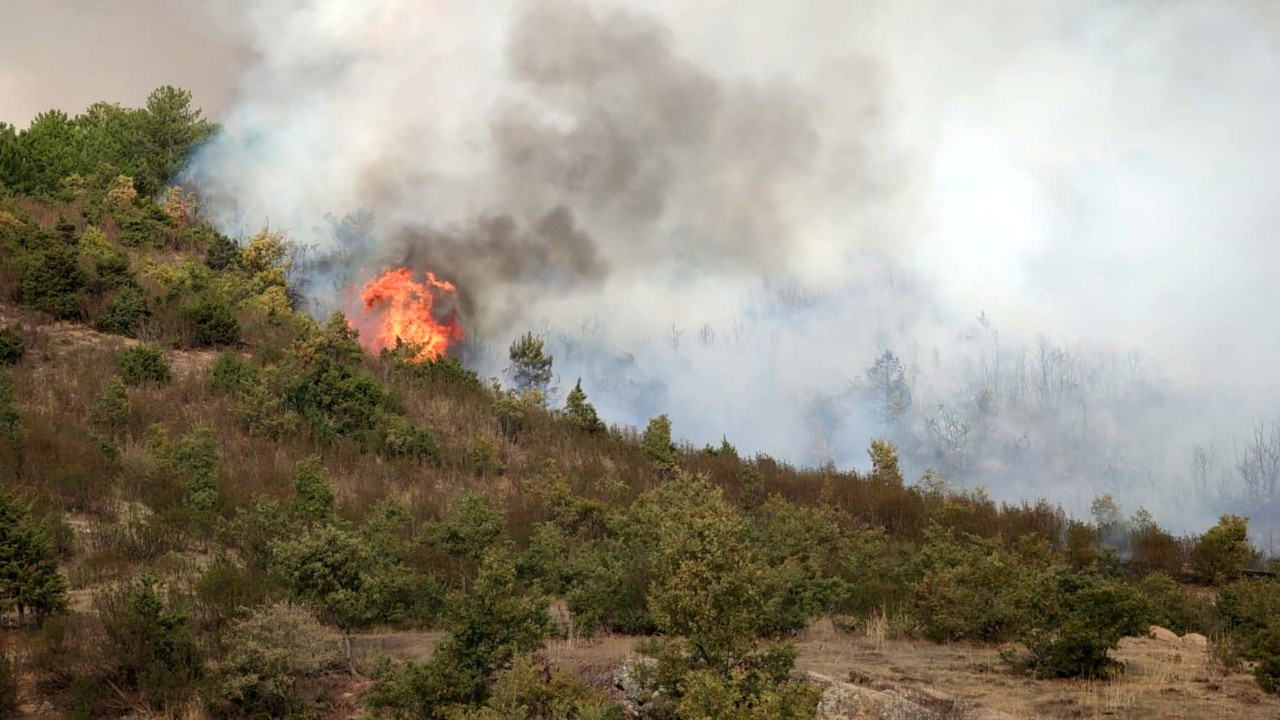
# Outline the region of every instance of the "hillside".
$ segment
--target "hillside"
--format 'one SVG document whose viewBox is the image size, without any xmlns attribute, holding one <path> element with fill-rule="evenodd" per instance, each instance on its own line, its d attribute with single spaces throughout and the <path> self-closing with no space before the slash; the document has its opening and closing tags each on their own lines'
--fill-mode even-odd
<svg viewBox="0 0 1280 720">
<path fill-rule="evenodd" d="M 869 473 L 792 466 L 732 446 L 690 447 L 662 415 L 642 429 L 606 426 L 579 384 L 562 399 L 547 388 L 555 360 L 534 333 L 513 339 L 506 378 L 482 379 L 450 355 L 356 331 L 386 316 L 312 316 L 298 289 L 310 281 L 306 250 L 270 228 L 233 240 L 203 220 L 196 194 L 170 185 L 180 157 L 209 130 L 185 105 L 154 132 L 184 139 L 187 146 L 154 158 L 155 142 L 103 149 L 116 130 L 101 115 L 162 112 L 156 108 L 59 120 L 66 137 L 51 146 L 14 133 L 19 165 L 0 167 L 0 510 L 1 716 L 56 718 L 162 717 L 611 718 L 809 718 L 831 696 L 803 670 L 926 702 L 939 717 L 977 717 L 984 708 L 1023 717 L 1274 717 L 1280 677 L 1280 587 L 1248 540 L 1247 519 L 1229 515 L 1197 537 L 1173 537 L 1148 513 L 1098 497 L 1092 523 L 1072 519 L 1049 503 L 1000 504 L 933 474 L 904 479 L 893 444 L 873 442 Z M 625 660 L 644 706 L 627 705 L 613 678 Z M 1145 639 L 1153 624 L 1206 642 Z"/>
</svg>

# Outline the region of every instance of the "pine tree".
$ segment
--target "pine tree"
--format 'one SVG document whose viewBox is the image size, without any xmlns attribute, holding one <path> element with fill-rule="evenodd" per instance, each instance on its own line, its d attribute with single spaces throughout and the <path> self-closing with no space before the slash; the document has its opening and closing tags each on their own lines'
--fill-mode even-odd
<svg viewBox="0 0 1280 720">
<path fill-rule="evenodd" d="M 589 433 L 601 432 L 605 429 L 604 423 L 599 418 L 593 405 L 587 401 L 586 393 L 582 389 L 580 377 L 574 388 L 567 397 L 564 412 L 571 425 L 582 431 Z"/>
<path fill-rule="evenodd" d="M 511 363 L 507 370 L 517 388 L 521 390 L 532 389 L 545 390 L 552 380 L 552 368 L 553 358 L 545 353 L 544 341 L 528 331 L 525 335 L 513 342 L 509 349 L 509 356 Z"/>
<path fill-rule="evenodd" d="M 59 572 L 47 532 L 32 519 L 29 507 L 0 489 L 0 613 L 16 610 L 23 620 L 30 609 L 39 618 L 66 610 L 66 582 Z"/>
</svg>

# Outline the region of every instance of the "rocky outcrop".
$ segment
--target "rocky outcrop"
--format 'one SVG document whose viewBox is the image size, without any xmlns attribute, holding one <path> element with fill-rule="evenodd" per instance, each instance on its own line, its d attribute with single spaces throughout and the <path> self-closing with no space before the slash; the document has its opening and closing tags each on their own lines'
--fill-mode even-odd
<svg viewBox="0 0 1280 720">
<path fill-rule="evenodd" d="M 615 670 L 613 678 L 614 685 L 622 694 L 622 707 L 627 717 L 640 717 L 645 707 L 661 700 L 659 694 L 646 688 L 642 681 L 643 669 L 651 669 L 657 664 L 653 658 L 638 658 L 624 662 Z"/>
<path fill-rule="evenodd" d="M 941 716 L 926 708 L 909 700 L 894 690 L 877 690 L 836 680 L 818 673 L 808 672 L 803 675 L 805 680 L 821 687 L 822 691 L 817 714 L 818 720 L 942 720 Z"/>
</svg>

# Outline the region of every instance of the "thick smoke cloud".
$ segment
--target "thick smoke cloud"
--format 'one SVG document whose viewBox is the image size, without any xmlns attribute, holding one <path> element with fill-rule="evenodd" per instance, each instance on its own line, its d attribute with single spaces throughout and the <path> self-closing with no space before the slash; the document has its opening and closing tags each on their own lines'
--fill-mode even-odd
<svg viewBox="0 0 1280 720">
<path fill-rule="evenodd" d="M 269 221 L 328 256 L 332 282 L 311 285 L 315 301 L 337 306 L 355 268 L 400 263 L 437 271 L 460 284 L 473 364 L 496 374 L 507 341 L 530 327 L 549 336 L 565 385 L 578 377 L 608 420 L 636 424 L 668 411 L 678 433 L 700 444 L 727 437 L 745 451 L 764 451 L 795 462 L 862 466 L 870 437 L 893 436 L 914 473 L 929 466 L 1005 499 L 1047 496 L 1082 514 L 1096 493 L 1115 492 L 1131 511 L 1143 504 L 1178 529 L 1201 525 L 1244 498 L 1239 468 L 1254 422 L 1277 413 L 1280 301 L 1273 277 L 1280 260 L 1271 192 L 1280 169 L 1271 159 L 1280 139 L 1280 24 L 1270 4 L 1241 0 L 980 0 L 963 4 L 939 0 L 631 2 L 513 1 L 421 2 L 274 1 L 218 5 L 246 28 L 245 43 L 261 58 L 243 76 L 219 138 L 194 159 L 190 173 L 211 216 L 236 235 Z M 903 362 L 897 375 L 873 364 L 887 349 Z M 896 386 L 909 403 L 885 407 Z"/>
<path fill-rule="evenodd" d="M 234 14 L 209 12 L 210 3 L 199 0 L 6 0 L 0 8 L 4 40 L 0 44 L 0 118 L 23 128 L 40 112 L 56 107 L 74 115 L 95 102 L 105 100 L 139 107 L 154 88 L 167 84 L 192 90 L 208 115 L 215 116 L 228 105 L 240 74 L 254 59 L 241 40 L 243 30 Z"/>
</svg>

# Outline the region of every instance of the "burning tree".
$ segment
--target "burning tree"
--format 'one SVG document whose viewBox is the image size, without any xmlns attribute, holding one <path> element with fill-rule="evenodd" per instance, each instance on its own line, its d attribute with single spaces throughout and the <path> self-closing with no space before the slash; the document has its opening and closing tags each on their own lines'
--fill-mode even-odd
<svg viewBox="0 0 1280 720">
<path fill-rule="evenodd" d="M 418 361 L 432 360 L 444 355 L 450 343 L 464 338 L 465 335 L 452 312 L 443 321 L 436 319 L 434 307 L 438 297 L 456 294 L 456 287 L 450 282 L 439 279 L 429 271 L 422 282 L 415 281 L 412 270 L 405 268 L 389 269 L 363 286 L 361 297 L 365 315 L 374 317 L 376 325 L 367 342 L 368 349 L 375 353 L 388 348 L 395 348 L 398 341 L 421 348 L 414 359 Z"/>
</svg>

